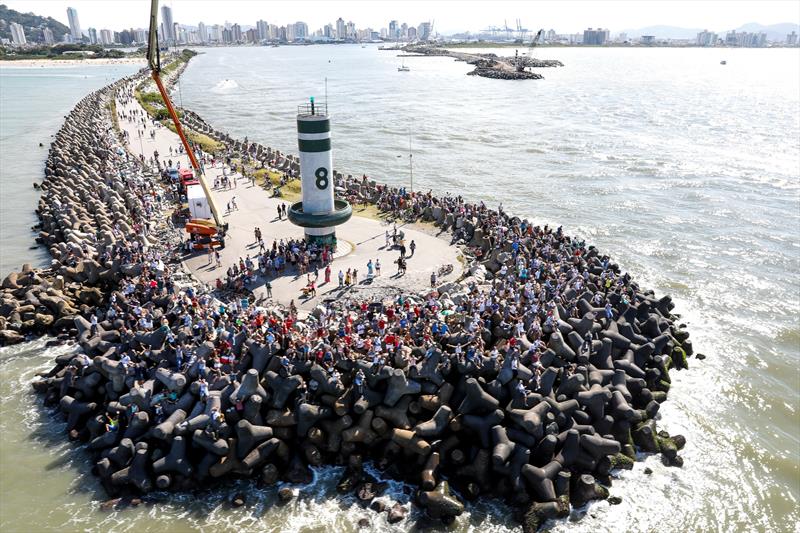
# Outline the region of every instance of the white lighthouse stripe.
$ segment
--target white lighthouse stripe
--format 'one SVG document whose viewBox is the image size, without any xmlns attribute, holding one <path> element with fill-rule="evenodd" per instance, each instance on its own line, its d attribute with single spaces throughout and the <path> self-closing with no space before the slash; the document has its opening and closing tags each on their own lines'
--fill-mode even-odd
<svg viewBox="0 0 800 533">
<path fill-rule="evenodd" d="M 318 140 L 331 138 L 330 132 L 326 132 L 322 133 L 316 133 L 312 134 L 308 133 L 298 133 L 298 139 L 307 140 Z"/>
</svg>

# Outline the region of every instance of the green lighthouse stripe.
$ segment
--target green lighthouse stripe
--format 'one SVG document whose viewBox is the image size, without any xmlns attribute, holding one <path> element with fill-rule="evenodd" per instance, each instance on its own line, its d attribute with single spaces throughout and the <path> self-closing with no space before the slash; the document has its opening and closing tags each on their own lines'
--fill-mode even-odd
<svg viewBox="0 0 800 533">
<path fill-rule="evenodd" d="M 301 120 L 297 120 L 298 130 L 299 133 L 324 133 L 330 131 L 330 122 L 329 118 L 324 120 L 307 121 Z"/>
<path fill-rule="evenodd" d="M 302 152 L 320 152 L 329 151 L 331 148 L 331 138 L 325 138 L 327 139 L 311 140 L 298 139 L 299 150 Z"/>
</svg>

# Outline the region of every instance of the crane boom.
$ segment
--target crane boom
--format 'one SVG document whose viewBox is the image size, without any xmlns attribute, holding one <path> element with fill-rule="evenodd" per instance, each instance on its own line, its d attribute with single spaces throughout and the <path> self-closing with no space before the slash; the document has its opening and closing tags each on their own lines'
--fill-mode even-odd
<svg viewBox="0 0 800 533">
<path fill-rule="evenodd" d="M 155 83 L 188 156 L 206 197 L 216 225 L 221 232 L 225 226 L 220 216 L 214 199 L 204 177 L 204 173 L 185 135 L 177 114 L 160 77 L 161 66 L 160 61 L 160 54 L 158 42 L 158 0 L 152 0 L 151 5 L 147 55 L 151 76 Z"/>
</svg>

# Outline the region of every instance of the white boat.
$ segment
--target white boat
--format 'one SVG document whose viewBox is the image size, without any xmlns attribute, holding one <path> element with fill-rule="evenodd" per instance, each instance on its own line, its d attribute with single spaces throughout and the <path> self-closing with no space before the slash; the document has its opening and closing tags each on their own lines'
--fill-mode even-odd
<svg viewBox="0 0 800 533">
<path fill-rule="evenodd" d="M 410 68 L 404 65 L 404 61 L 401 65 L 397 70 L 400 72 L 406 72 L 410 71 Z"/>
<path fill-rule="evenodd" d="M 721 65 L 725 65 L 727 64 L 726 60 L 721 60 L 720 63 Z"/>
</svg>

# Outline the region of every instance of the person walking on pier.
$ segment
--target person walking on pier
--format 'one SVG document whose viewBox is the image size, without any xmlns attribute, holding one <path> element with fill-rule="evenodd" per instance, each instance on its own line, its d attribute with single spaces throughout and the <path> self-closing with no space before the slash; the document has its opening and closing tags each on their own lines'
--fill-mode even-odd
<svg viewBox="0 0 800 533">
<path fill-rule="evenodd" d="M 327 264 L 324 272 L 325 278 L 325 284 L 326 284 L 330 283 L 331 279 L 331 269 L 330 264 Z"/>
<path fill-rule="evenodd" d="M 282 213 L 283 215 L 282 206 L 280 205 L 277 206 L 278 219 L 279 221 L 282 220 Z"/>
<path fill-rule="evenodd" d="M 412 254 L 408 257 L 413 257 L 415 253 L 416 247 L 415 240 L 414 242 L 413 238 L 409 246 L 411 253 Z"/>
<path fill-rule="evenodd" d="M 272 286 L 270 281 L 268 279 L 265 284 L 267 295 L 268 298 L 272 298 Z"/>
</svg>

